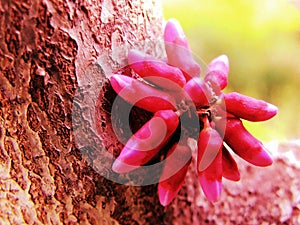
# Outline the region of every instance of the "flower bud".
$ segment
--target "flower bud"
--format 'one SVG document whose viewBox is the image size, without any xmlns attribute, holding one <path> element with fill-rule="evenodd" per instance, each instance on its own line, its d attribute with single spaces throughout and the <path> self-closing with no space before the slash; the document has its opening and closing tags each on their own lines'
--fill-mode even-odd
<svg viewBox="0 0 300 225">
<path fill-rule="evenodd" d="M 202 78 L 198 77 L 194 77 L 188 81 L 184 88 L 185 93 L 189 95 L 187 96 L 193 101 L 196 106 L 209 106 L 209 102 L 212 97 L 209 88 Z"/>
<path fill-rule="evenodd" d="M 227 149 L 223 145 L 222 152 L 222 176 L 226 178 L 227 179 L 234 181 L 239 181 L 240 179 L 240 175 L 237 164 L 236 162 Z"/>
<path fill-rule="evenodd" d="M 228 83 L 229 62 L 228 58 L 226 55 L 221 55 L 210 62 L 208 65 L 206 73 L 204 80 L 207 82 L 210 82 L 214 88 L 214 91 L 218 93 L 226 87 Z"/>
<path fill-rule="evenodd" d="M 156 59 L 151 56 L 136 50 L 130 50 L 128 56 L 128 60 L 131 68 L 138 74 L 143 78 L 149 82 L 154 84 L 162 88 L 174 91 L 181 91 L 186 83 L 185 77 L 184 76 L 180 69 L 169 65 L 165 62 Z"/>
<path fill-rule="evenodd" d="M 204 126 L 202 130 L 200 132 L 198 140 L 198 148 L 197 163 L 198 171 L 202 171 L 206 169 L 213 161 L 217 155 L 219 151 L 220 148 L 222 147 L 223 141 L 218 132 L 210 126 L 209 122 L 207 117 L 204 117 Z"/>
<path fill-rule="evenodd" d="M 236 116 L 236 117 L 244 119 L 250 121 L 263 121 L 267 120 L 271 118 L 277 114 L 278 108 L 275 106 L 262 100 L 259 100 L 236 92 L 232 92 L 228 94 L 224 94 L 224 98 L 226 107 L 226 111 Z"/>
<path fill-rule="evenodd" d="M 179 119 L 177 114 L 171 110 L 162 110 L 155 113 L 153 117 L 145 124 L 129 139 L 118 157 L 115 161 L 112 168 L 115 172 L 120 173 L 125 173 L 130 171 L 146 163 L 151 160 L 166 143 L 170 137 L 175 131 L 179 123 Z"/>
<path fill-rule="evenodd" d="M 188 44 L 187 40 L 181 27 L 178 21 L 174 19 L 170 19 L 167 23 L 165 27 L 164 35 L 165 47 L 167 55 L 168 60 L 168 64 L 175 66 L 181 69 L 184 74 L 187 81 L 193 77 L 199 77 L 201 71 L 200 66 L 196 63 L 190 50 Z"/>
<path fill-rule="evenodd" d="M 237 154 L 242 158 L 252 164 L 258 166 L 268 166 L 272 164 L 272 159 L 268 153 L 267 150 L 260 141 L 250 134 L 243 125 L 239 119 L 228 118 L 227 121 L 225 134 L 224 139 L 225 143 Z"/>
<path fill-rule="evenodd" d="M 170 109 L 174 110 L 176 108 L 177 100 L 180 101 L 180 96 L 175 96 L 179 98 L 176 99 L 170 94 L 161 90 L 159 90 L 153 87 L 133 78 L 123 75 L 112 75 L 110 78 L 110 82 L 113 88 L 120 97 L 131 104 L 144 109 L 151 112 L 156 112 L 160 110 L 166 110 Z"/>
<path fill-rule="evenodd" d="M 165 160 L 164 166 L 158 186 L 158 192 L 160 203 L 164 206 L 168 205 L 171 201 L 175 198 L 184 182 L 185 177 L 189 166 L 191 162 L 191 157 L 192 157 L 190 148 L 187 146 L 179 145 L 176 143 L 169 151 Z M 171 177 L 170 174 L 174 174 Z"/>
<path fill-rule="evenodd" d="M 222 152 L 221 148 L 220 148 L 217 155 L 216 156 L 213 161 L 205 170 L 201 171 L 198 170 L 198 178 L 203 191 L 208 200 L 212 202 L 216 202 L 220 198 L 222 190 Z"/>
</svg>

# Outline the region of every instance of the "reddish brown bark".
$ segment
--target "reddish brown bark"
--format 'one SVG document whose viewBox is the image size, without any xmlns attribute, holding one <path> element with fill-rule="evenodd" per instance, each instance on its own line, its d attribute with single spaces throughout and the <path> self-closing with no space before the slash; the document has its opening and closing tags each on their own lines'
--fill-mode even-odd
<svg viewBox="0 0 300 225">
<path fill-rule="evenodd" d="M 107 50 L 117 48 L 124 43 L 137 44 L 143 40 L 153 40 L 160 37 L 162 24 L 160 4 L 149 1 L 143 3 L 136 1 L 113 2 L 108 0 L 100 1 L 34 1 L 1 1 L 0 10 L 0 86 L 1 90 L 0 131 L 1 167 L 0 174 L 1 198 L 0 223 L 23 224 L 144 224 L 148 222 L 156 224 L 163 219 L 153 214 L 164 215 L 156 199 L 156 191 L 151 187 L 132 187 L 116 184 L 106 179 L 93 169 L 89 157 L 94 158 L 89 151 L 90 156 L 83 156 L 84 150 L 78 147 L 72 131 L 72 106 L 76 90 L 85 86 L 88 77 L 101 71 L 97 70 L 96 59 Z M 86 126 L 89 130 L 90 122 L 88 117 L 84 124 L 80 119 L 76 126 Z M 90 103 L 77 99 L 77 107 L 83 107 Z M 118 57 L 114 55 L 111 62 L 114 66 Z M 91 140 L 97 142 L 96 137 L 85 137 Z M 84 114 L 74 115 L 84 119 Z"/>
</svg>

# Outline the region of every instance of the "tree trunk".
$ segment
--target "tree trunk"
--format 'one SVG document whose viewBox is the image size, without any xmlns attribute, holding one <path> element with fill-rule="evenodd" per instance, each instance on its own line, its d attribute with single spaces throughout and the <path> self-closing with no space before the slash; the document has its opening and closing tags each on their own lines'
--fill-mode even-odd
<svg viewBox="0 0 300 225">
<path fill-rule="evenodd" d="M 105 103 L 111 96 L 107 95 L 107 78 L 108 74 L 124 65 L 124 55 L 129 47 L 138 47 L 157 56 L 163 55 L 161 41 L 163 20 L 161 6 L 158 2 L 148 0 L 142 1 L 125 1 L 99 0 L 95 1 L 37 0 L 28 1 L 14 0 L 1 0 L 0 11 L 0 183 L 0 224 L 7 224 L 157 224 L 206 224 L 235 223 L 259 224 L 263 221 L 271 222 L 286 221 L 296 224 L 299 213 L 299 185 L 294 174 L 300 170 L 282 160 L 277 160 L 275 166 L 267 170 L 253 168 L 240 161 L 241 165 L 242 182 L 233 184 L 225 182 L 223 196 L 219 203 L 212 205 L 205 200 L 200 192 L 195 172 L 195 164 L 191 166 L 184 186 L 175 200 L 166 208 L 160 206 L 157 196 L 157 185 L 139 186 L 126 186 L 113 181 L 114 175 L 109 168 L 112 162 L 111 155 L 116 155 L 120 148 L 120 144 L 114 137 L 110 124 L 109 114 L 105 114 Z M 273 174 L 281 174 L 284 169 L 289 170 L 289 176 L 285 177 L 284 183 L 278 175 L 272 186 Z M 262 179 L 269 184 L 264 188 L 255 189 Z M 285 199 L 284 205 L 274 199 Z M 264 206 L 274 209 L 266 212 Z M 284 192 L 292 188 L 291 192 Z M 290 210 L 287 215 L 286 208 Z M 293 186 L 288 184 L 293 181 Z"/>
<path fill-rule="evenodd" d="M 111 70 L 118 66 L 118 48 L 127 45 L 138 45 L 146 40 L 160 40 L 162 33 L 162 14 L 159 2 L 151 1 L 113 1 L 109 0 L 97 1 L 58 1 L 54 0 L 6 1 L 2 0 L 0 8 L 0 55 L 1 69 L 0 78 L 1 98 L 0 122 L 1 126 L 0 135 L 0 170 L 1 204 L 0 217 L 1 224 L 148 224 L 157 224 L 162 223 L 163 208 L 158 204 L 155 187 L 130 187 L 112 182 L 95 170 L 96 166 L 91 164 L 94 159 L 91 151 L 84 149 L 81 143 L 73 133 L 73 123 L 88 130 L 93 122 L 84 109 L 90 102 L 86 95 L 80 100 L 80 95 L 91 90 L 86 87 L 90 82 L 91 75 L 105 81 L 105 74 L 101 73 L 101 65 L 96 60 L 112 49 L 114 53 L 110 55 Z M 90 139 L 93 144 L 103 147 L 94 133 Z"/>
</svg>

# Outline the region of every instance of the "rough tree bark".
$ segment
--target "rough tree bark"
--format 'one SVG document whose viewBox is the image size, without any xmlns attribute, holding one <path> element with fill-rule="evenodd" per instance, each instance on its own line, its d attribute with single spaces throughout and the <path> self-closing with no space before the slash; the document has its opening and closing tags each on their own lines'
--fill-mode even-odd
<svg viewBox="0 0 300 225">
<path fill-rule="evenodd" d="M 0 59 L 1 65 L 0 86 L 1 90 L 0 131 L 0 173 L 1 201 L 0 218 L 1 224 L 77 224 L 144 224 L 148 223 L 159 224 L 155 221 L 163 221 L 158 215 L 162 215 L 163 208 L 157 202 L 154 189 L 150 187 L 142 188 L 134 188 L 113 183 L 97 173 L 82 155 L 82 149 L 77 148 L 72 131 L 72 111 L 73 99 L 78 87 L 84 87 L 87 77 L 100 67 L 95 66 L 96 59 L 107 51 L 116 48 L 124 43 L 133 44 L 146 40 L 160 39 L 163 19 L 159 2 L 149 1 L 93 1 L 89 0 L 83 1 L 36 0 L 26 1 L 19 1 L 1 1 L 0 10 Z M 84 107 L 85 102 L 78 102 L 77 107 Z M 90 126 L 82 123 L 81 126 Z"/>
<path fill-rule="evenodd" d="M 0 224 L 180 224 L 200 224 L 235 223 L 257 224 L 281 221 L 295 224 L 300 223 L 299 214 L 299 182 L 294 174 L 300 170 L 296 167 L 288 165 L 286 161 L 280 160 L 266 172 L 248 166 L 244 163 L 241 169 L 246 181 L 236 184 L 225 183 L 224 194 L 219 204 L 211 205 L 203 198 L 192 166 L 185 185 L 176 199 L 167 209 L 159 205 L 155 185 L 140 187 L 132 187 L 115 183 L 106 178 L 109 172 L 102 166 L 111 163 L 106 157 L 99 158 L 98 152 L 104 149 L 113 152 L 120 147 L 109 138 L 111 134 L 107 131 L 107 142 L 99 142 L 98 136 L 90 130 L 94 121 L 92 117 L 94 101 L 99 93 L 93 93 L 95 86 L 105 84 L 104 70 L 114 69 L 122 63 L 122 53 L 130 46 L 139 46 L 156 55 L 160 55 L 161 46 L 156 44 L 161 40 L 163 20 L 161 7 L 159 2 L 147 0 L 132 1 L 92 0 L 79 1 L 63 0 L 1 0 L 0 9 L 0 169 Z M 273 186 L 270 175 L 282 173 L 282 167 L 290 172 L 283 183 L 279 175 Z M 263 189 L 255 189 L 260 179 L 268 180 L 268 185 Z M 284 206 L 279 202 L 269 202 L 275 198 L 284 199 Z M 264 211 L 265 202 L 273 211 Z M 107 118 L 101 117 L 104 129 Z M 86 148 L 85 144 L 98 148 Z"/>
</svg>

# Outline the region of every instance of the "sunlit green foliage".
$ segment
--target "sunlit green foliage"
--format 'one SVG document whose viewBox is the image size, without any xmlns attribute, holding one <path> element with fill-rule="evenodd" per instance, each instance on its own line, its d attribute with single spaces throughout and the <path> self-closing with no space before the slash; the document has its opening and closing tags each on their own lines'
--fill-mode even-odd
<svg viewBox="0 0 300 225">
<path fill-rule="evenodd" d="M 300 31 L 300 8 L 297 8 L 297 1 L 279 0 L 230 0 L 226 1 L 220 0 L 163 0 L 164 15 L 166 19 L 174 17 L 181 22 L 197 60 L 202 63 L 207 63 L 215 57 L 223 53 L 228 55 L 231 67 L 228 88 L 224 92 L 235 91 L 271 102 L 279 107 L 279 115 L 269 121 L 262 123 L 245 123 L 251 132 L 262 140 L 267 141 L 274 139 L 285 139 L 300 138 Z"/>
</svg>

